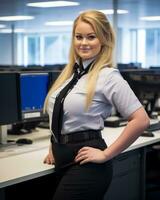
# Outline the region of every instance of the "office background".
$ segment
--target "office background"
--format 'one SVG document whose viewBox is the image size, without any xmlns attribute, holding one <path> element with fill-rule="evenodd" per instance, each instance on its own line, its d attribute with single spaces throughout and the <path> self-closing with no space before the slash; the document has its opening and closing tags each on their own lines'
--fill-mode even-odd
<svg viewBox="0 0 160 200">
<path fill-rule="evenodd" d="M 137 76 L 142 77 L 143 83 L 141 87 L 136 84 L 139 94 L 145 102 L 146 98 L 149 103 L 158 98 L 160 94 L 159 90 L 160 78 L 159 70 L 144 70 L 152 67 L 160 68 L 160 0 L 74 0 L 72 6 L 64 6 L 64 2 L 62 2 L 62 7 L 37 7 L 29 3 L 43 1 L 41 0 L 0 0 L 0 89 L 1 93 L 0 104 L 0 146 L 3 138 L 0 154 L 0 200 L 7 200 L 14 199 L 21 200 L 23 194 L 23 200 L 32 200 L 37 199 L 37 193 L 39 200 L 44 199 L 49 200 L 50 190 L 51 185 L 53 190 L 53 166 L 48 166 L 43 164 L 44 155 L 47 155 L 50 135 L 48 128 L 48 117 L 42 115 L 42 110 L 43 106 L 39 97 L 43 97 L 43 101 L 49 88 L 48 88 L 58 75 L 59 71 L 54 71 L 52 68 L 68 62 L 68 54 L 71 36 L 72 24 L 77 15 L 84 10 L 91 9 L 97 9 L 103 11 L 108 17 L 115 30 L 117 38 L 117 45 L 115 51 L 115 64 L 119 67 L 135 66 L 145 68 L 145 69 L 134 71 L 136 79 L 132 82 L 137 81 Z M 160 200 L 160 158 L 159 150 L 160 132 L 159 127 L 154 130 L 152 128 L 153 136 L 145 136 L 139 137 L 137 141 L 118 157 L 114 161 L 114 179 L 109 192 L 104 199 L 113 200 L 119 198 L 125 200 Z M 108 145 L 112 144 L 124 128 L 117 125 L 112 127 L 105 127 L 103 135 Z M 27 138 L 33 141 L 33 145 L 23 145 L 16 143 L 19 138 Z M 153 125 L 160 125 L 159 118 L 154 118 Z M 156 112 L 152 117 L 158 117 L 160 105 L 158 104 Z M 26 70 L 15 70 L 19 66 Z M 145 85 L 144 80 L 148 81 L 150 85 Z M 43 70 L 46 65 L 50 68 Z M 129 75 L 128 71 L 122 73 Z M 13 124 L 8 129 L 8 124 Z M 11 74 L 7 68 L 11 68 Z M 42 126 L 36 126 L 40 122 Z M 41 122 L 46 122 L 47 127 L 44 127 L 45 123 Z M 9 19 L 8 16 L 15 17 Z"/>
<path fill-rule="evenodd" d="M 71 35 L 72 23 L 76 16 L 82 11 L 88 9 L 95 9 L 102 10 L 106 13 L 116 32 L 117 38 L 117 45 L 115 53 L 115 63 L 141 63 L 142 68 L 148 68 L 151 66 L 160 66 L 160 8 L 160 1 L 158 0 L 109 0 L 89 0 L 85 1 L 81 0 L 76 0 L 72 1 L 77 5 L 68 6 L 64 6 L 64 2 L 62 7 L 33 7 L 28 3 L 39 2 L 39 0 L 0 0 L 1 5 L 0 8 L 0 63 L 1 67 L 5 65 L 11 66 L 12 65 L 18 65 L 22 66 L 35 65 L 42 66 L 46 65 L 61 64 L 67 63 L 68 59 L 68 53 L 70 45 L 70 39 Z M 16 20 L 14 19 L 6 21 L 1 17 L 8 16 L 28 16 L 31 18 L 27 20 Z"/>
</svg>

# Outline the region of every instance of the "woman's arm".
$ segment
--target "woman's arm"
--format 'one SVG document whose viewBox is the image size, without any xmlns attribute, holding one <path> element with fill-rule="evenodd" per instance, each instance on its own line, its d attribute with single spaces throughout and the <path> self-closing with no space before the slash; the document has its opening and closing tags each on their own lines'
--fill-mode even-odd
<svg viewBox="0 0 160 200">
<path fill-rule="evenodd" d="M 111 146 L 104 150 L 104 155 L 105 153 L 106 160 L 110 159 L 114 157 L 130 146 L 143 132 L 149 125 L 149 118 L 143 107 L 141 107 L 141 108 L 134 112 L 129 118 L 128 124 L 127 125 L 120 136 L 117 139 Z"/>
<path fill-rule="evenodd" d="M 95 148 L 89 147 L 84 147 L 80 149 L 75 159 L 76 162 L 80 162 L 80 164 L 83 164 L 89 162 L 102 163 L 113 158 L 114 157 L 119 154 L 131 145 L 143 132 L 149 125 L 149 118 L 143 107 L 142 107 L 138 109 L 138 110 L 131 114 L 131 115 L 128 120 L 128 124 L 127 125 L 121 134 L 112 145 L 111 145 L 103 151 Z"/>
</svg>

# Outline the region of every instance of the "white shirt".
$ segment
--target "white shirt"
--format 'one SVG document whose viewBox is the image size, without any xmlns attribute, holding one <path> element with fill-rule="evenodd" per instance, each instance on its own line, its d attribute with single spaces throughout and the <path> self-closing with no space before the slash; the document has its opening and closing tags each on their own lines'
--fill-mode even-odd
<svg viewBox="0 0 160 200">
<path fill-rule="evenodd" d="M 105 67 L 100 71 L 91 105 L 87 111 L 85 111 L 86 95 L 85 85 L 87 84 L 87 74 L 81 77 L 71 91 L 66 97 L 64 103 L 64 115 L 62 129 L 62 134 L 65 134 L 73 132 L 93 129 L 94 130 L 100 130 L 104 128 L 104 120 L 111 115 L 112 107 L 115 107 L 118 111 L 124 118 L 127 118 L 135 111 L 142 106 L 138 99 L 133 92 L 128 84 L 123 78 L 117 69 Z M 72 78 L 72 77 L 64 83 L 59 89 L 52 93 L 49 99 L 48 111 L 50 120 L 50 124 L 51 126 L 53 108 L 56 96 L 61 90 Z M 85 63 L 83 67 L 85 68 Z"/>
</svg>

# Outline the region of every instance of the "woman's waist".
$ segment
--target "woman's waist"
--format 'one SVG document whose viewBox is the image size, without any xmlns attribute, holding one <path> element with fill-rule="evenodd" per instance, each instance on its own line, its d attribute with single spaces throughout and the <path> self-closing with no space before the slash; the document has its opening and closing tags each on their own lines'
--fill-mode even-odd
<svg viewBox="0 0 160 200">
<path fill-rule="evenodd" d="M 91 129 L 91 130 L 78 131 L 64 134 L 61 134 L 59 138 L 60 138 L 60 143 L 66 144 L 69 143 L 75 143 L 84 142 L 90 140 L 92 140 L 102 138 L 101 130 L 95 130 Z"/>
</svg>

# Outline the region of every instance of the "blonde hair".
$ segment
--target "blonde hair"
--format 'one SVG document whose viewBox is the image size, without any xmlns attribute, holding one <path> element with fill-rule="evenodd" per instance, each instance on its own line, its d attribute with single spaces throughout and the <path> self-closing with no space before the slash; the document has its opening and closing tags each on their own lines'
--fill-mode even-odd
<svg viewBox="0 0 160 200">
<path fill-rule="evenodd" d="M 51 88 L 47 96 L 45 102 L 44 107 L 45 111 L 47 106 L 49 96 L 57 89 L 69 78 L 70 78 L 73 73 L 73 68 L 76 61 L 76 60 L 80 59 L 76 53 L 74 47 L 74 39 L 75 31 L 76 27 L 79 22 L 83 22 L 87 23 L 92 26 L 92 27 L 95 32 L 95 33 L 101 44 L 101 49 L 99 53 L 96 57 L 96 60 L 93 62 L 88 74 L 88 84 L 86 84 L 86 90 L 87 94 L 86 99 L 86 108 L 87 110 L 91 102 L 94 94 L 96 83 L 98 76 L 100 70 L 105 67 L 112 67 L 113 65 L 113 51 L 115 43 L 115 38 L 113 30 L 108 20 L 105 15 L 101 12 L 96 10 L 89 10 L 80 14 L 75 20 L 73 25 L 71 45 L 69 55 L 69 62 L 61 73 L 60 75 Z"/>
</svg>

